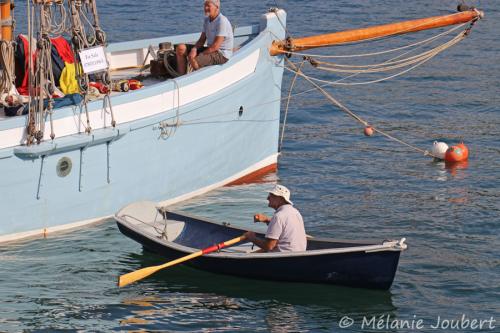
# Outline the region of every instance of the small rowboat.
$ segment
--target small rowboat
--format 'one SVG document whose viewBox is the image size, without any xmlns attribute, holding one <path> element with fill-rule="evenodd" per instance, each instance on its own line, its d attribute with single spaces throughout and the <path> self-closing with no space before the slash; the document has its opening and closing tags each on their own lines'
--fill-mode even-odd
<svg viewBox="0 0 500 333">
<path fill-rule="evenodd" d="M 406 249 L 405 239 L 378 242 L 356 241 L 347 241 L 310 237 L 308 241 L 307 251 L 299 252 L 253 253 L 252 243 L 239 243 L 229 248 L 191 260 L 187 264 L 196 268 L 212 272 L 250 278 L 283 281 L 334 284 L 355 287 L 377 289 L 389 289 L 394 279 L 399 260 L 400 252 Z M 225 222 L 219 222 L 165 210 L 150 202 L 139 202 L 128 205 L 114 215 L 119 229 L 123 234 L 139 243 L 148 250 L 172 260 L 198 251 L 203 248 L 237 237 L 252 229 L 238 227 Z M 262 232 L 256 232 L 262 237 Z"/>
</svg>

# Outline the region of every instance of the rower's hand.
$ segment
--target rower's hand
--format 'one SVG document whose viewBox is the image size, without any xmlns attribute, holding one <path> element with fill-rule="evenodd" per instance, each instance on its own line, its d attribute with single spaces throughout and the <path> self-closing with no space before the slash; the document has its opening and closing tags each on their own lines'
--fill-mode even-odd
<svg viewBox="0 0 500 333">
<path fill-rule="evenodd" d="M 252 242 L 256 239 L 256 235 L 255 232 L 254 232 L 249 231 L 244 234 L 244 235 L 248 241 Z"/>
<path fill-rule="evenodd" d="M 270 221 L 269 217 L 265 216 L 267 215 L 262 214 L 258 213 L 260 214 L 255 214 L 254 217 L 254 224 L 255 222 L 259 222 L 268 223 Z"/>
<path fill-rule="evenodd" d="M 195 58 L 196 58 L 197 54 L 197 50 L 196 47 L 193 47 L 190 52 L 188 56 L 189 59 L 191 60 Z"/>
</svg>

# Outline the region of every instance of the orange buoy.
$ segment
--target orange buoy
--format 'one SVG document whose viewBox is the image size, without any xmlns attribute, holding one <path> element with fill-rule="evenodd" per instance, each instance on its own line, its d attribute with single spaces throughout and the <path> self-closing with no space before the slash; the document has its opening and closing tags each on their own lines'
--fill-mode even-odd
<svg viewBox="0 0 500 333">
<path fill-rule="evenodd" d="M 467 160 L 469 155 L 469 151 L 467 146 L 462 142 L 460 144 L 456 145 L 458 147 L 462 149 L 463 150 L 464 160 Z"/>
<path fill-rule="evenodd" d="M 364 130 L 365 137 L 366 136 L 372 136 L 374 134 L 374 130 L 372 126 L 366 126 Z"/>
<path fill-rule="evenodd" d="M 468 157 L 468 148 L 462 143 L 460 143 L 460 144 L 452 146 L 447 150 L 445 154 L 445 158 L 444 158 L 446 162 L 460 162 L 467 161 Z"/>
</svg>

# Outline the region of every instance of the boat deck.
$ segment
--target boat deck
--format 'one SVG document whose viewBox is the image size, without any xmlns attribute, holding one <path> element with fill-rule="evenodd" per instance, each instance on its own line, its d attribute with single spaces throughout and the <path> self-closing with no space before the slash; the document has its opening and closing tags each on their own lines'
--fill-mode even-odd
<svg viewBox="0 0 500 333">
<path fill-rule="evenodd" d="M 200 33 L 193 33 L 184 35 L 163 37 L 137 41 L 124 42 L 112 44 L 107 46 L 108 58 L 110 65 L 110 72 L 112 80 L 137 79 L 146 87 L 168 80 L 168 78 L 156 78 L 150 75 L 149 67 L 141 72 L 142 64 L 148 64 L 152 57 L 148 50 L 151 46 L 156 53 L 158 49 L 157 45 L 161 42 L 169 42 L 173 44 L 186 43 L 192 43 L 198 39 Z M 234 28 L 234 54 L 238 53 L 240 49 L 254 39 L 261 31 L 260 24 Z M 0 122 L 14 117 L 7 117 L 0 106 Z M 112 96 L 126 94 L 129 92 L 112 92 Z M 94 98 L 94 100 L 99 100 L 99 98 Z"/>
<path fill-rule="evenodd" d="M 142 82 L 144 86 L 150 86 L 154 84 L 166 81 L 169 78 L 156 78 L 150 75 L 149 69 L 141 71 L 141 67 L 134 67 L 130 68 L 127 68 L 112 70 L 111 73 L 112 80 L 117 80 L 137 78 Z"/>
<path fill-rule="evenodd" d="M 113 81 L 123 80 L 128 79 L 138 79 L 142 83 L 144 87 L 151 86 L 168 80 L 168 78 L 158 78 L 151 76 L 148 69 L 141 71 L 141 67 L 133 67 L 129 68 L 125 68 L 111 71 L 111 76 Z M 4 120 L 12 118 L 13 117 L 6 116 L 1 107 L 0 110 L 0 122 Z M 128 92 L 123 92 L 113 91 L 110 96 L 115 96 L 129 93 L 131 90 Z M 94 99 L 95 100 L 103 99 L 101 98 L 105 95 L 102 95 L 102 97 Z"/>
</svg>

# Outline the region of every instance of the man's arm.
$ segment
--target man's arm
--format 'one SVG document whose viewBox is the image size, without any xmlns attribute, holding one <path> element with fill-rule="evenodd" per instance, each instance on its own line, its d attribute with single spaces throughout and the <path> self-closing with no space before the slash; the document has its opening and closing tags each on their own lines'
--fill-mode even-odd
<svg viewBox="0 0 500 333">
<path fill-rule="evenodd" d="M 195 44 L 195 48 L 202 48 L 204 45 L 206 41 L 206 36 L 205 32 L 202 32 L 199 39 L 198 40 Z"/>
<path fill-rule="evenodd" d="M 262 222 L 268 224 L 271 220 L 271 218 L 263 214 L 258 213 L 260 214 L 254 214 L 254 222 Z"/>
<path fill-rule="evenodd" d="M 268 238 L 262 239 L 258 238 L 254 232 L 246 232 L 245 235 L 249 241 L 253 242 L 253 243 L 266 252 L 273 250 L 276 246 L 278 242 L 278 240 Z"/>
<path fill-rule="evenodd" d="M 203 47 L 206 41 L 206 36 L 205 32 L 202 32 L 200 36 L 200 37 L 191 50 L 188 56 L 190 59 L 194 59 L 197 55 L 197 49 Z"/>
<path fill-rule="evenodd" d="M 203 54 L 207 54 L 215 52 L 219 50 L 223 42 L 225 37 L 221 36 L 216 36 L 216 37 L 213 44 L 208 46 L 202 53 Z"/>
</svg>

